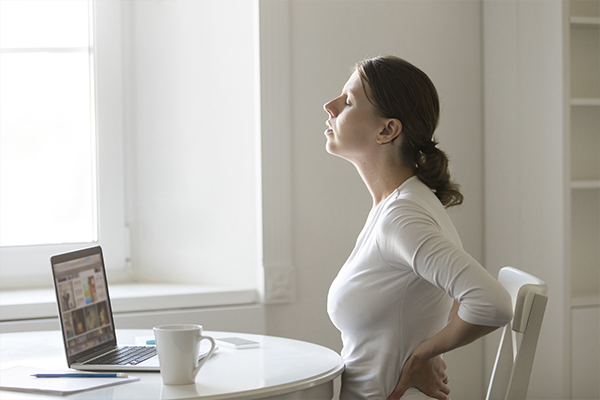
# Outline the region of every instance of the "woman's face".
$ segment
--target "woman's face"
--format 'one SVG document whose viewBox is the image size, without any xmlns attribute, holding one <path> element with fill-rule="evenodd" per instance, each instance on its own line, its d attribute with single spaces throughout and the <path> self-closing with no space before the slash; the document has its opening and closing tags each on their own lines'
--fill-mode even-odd
<svg viewBox="0 0 600 400">
<path fill-rule="evenodd" d="M 357 71 L 355 71 L 345 85 L 341 95 L 333 99 L 324 105 L 324 110 L 330 115 L 327 124 L 328 128 L 324 133 L 327 139 L 326 149 L 331 154 L 336 155 L 351 161 L 360 162 L 362 156 L 368 155 L 370 151 L 377 147 L 377 134 L 384 128 L 384 119 L 378 116 L 374 107 L 367 98 Z"/>
</svg>

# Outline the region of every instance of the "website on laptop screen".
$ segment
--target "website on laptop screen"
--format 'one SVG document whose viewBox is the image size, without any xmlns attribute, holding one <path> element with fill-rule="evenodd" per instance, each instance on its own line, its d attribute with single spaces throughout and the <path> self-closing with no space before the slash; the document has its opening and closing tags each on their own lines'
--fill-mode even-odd
<svg viewBox="0 0 600 400">
<path fill-rule="evenodd" d="M 96 254 L 90 256 L 54 265 L 54 273 L 59 301 L 59 311 L 61 315 L 67 349 L 67 355 L 71 357 L 97 346 L 115 339 L 109 305 L 101 255 Z"/>
</svg>

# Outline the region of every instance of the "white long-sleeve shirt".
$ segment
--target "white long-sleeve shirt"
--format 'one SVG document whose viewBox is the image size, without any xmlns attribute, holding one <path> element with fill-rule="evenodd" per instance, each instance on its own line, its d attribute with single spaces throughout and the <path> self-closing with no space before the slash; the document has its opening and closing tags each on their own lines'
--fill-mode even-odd
<svg viewBox="0 0 600 400">
<path fill-rule="evenodd" d="M 342 333 L 343 349 L 341 353 L 347 367 L 342 377 L 341 399 L 386 399 L 397 384 L 403 365 L 418 344 L 436 334 L 446 325 L 454 299 L 460 303 L 458 315 L 464 321 L 478 325 L 501 326 L 509 322 L 512 316 L 510 295 L 479 263 L 463 250 L 459 236 L 444 207 L 432 191 L 414 175 L 371 211 L 354 249 L 331 286 L 328 297 L 328 312 L 333 323 Z M 413 388 L 402 398 L 427 399 L 425 395 Z"/>
</svg>

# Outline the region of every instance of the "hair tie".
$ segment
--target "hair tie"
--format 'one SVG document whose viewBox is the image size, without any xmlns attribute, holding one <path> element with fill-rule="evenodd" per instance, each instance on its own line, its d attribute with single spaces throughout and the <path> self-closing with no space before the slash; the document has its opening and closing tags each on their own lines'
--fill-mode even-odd
<svg viewBox="0 0 600 400">
<path fill-rule="evenodd" d="M 421 147 L 420 151 L 423 153 L 427 153 L 432 151 L 437 148 L 436 147 L 437 143 L 434 141 L 428 141 Z"/>
</svg>

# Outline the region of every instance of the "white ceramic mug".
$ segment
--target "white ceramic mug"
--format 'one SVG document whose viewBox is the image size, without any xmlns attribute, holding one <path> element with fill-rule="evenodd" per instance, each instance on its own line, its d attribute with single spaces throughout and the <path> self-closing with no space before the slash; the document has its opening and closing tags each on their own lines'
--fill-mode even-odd
<svg viewBox="0 0 600 400">
<path fill-rule="evenodd" d="M 165 385 L 181 385 L 194 383 L 197 374 L 202 366 L 213 353 L 215 349 L 215 340 L 211 337 L 202 335 L 203 328 L 199 325 L 185 324 L 179 324 L 177 325 L 162 325 L 153 328 L 155 337 L 160 366 L 162 380 Z M 205 339 L 211 342 L 211 348 L 207 355 L 201 360 L 198 360 L 200 352 L 200 342 Z"/>
</svg>

